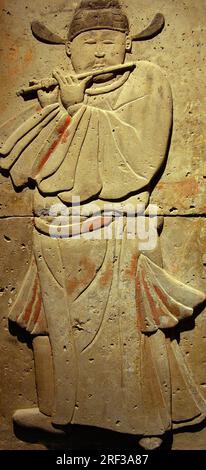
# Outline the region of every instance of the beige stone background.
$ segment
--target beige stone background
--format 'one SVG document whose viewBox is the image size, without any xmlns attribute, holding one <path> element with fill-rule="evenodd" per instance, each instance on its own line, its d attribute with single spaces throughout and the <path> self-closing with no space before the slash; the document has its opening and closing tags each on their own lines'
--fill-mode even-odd
<svg viewBox="0 0 206 470">
<path fill-rule="evenodd" d="M 206 109 L 205 43 L 206 39 L 206 0 L 186 0 L 182 3 L 177 0 L 124 0 L 124 4 L 131 22 L 132 32 L 137 32 L 147 25 L 156 12 L 161 11 L 166 17 L 166 26 L 164 32 L 154 40 L 134 44 L 132 60 L 145 59 L 156 63 L 162 67 L 166 72 L 172 87 L 174 106 L 174 122 L 171 146 L 165 171 L 153 193 L 152 202 L 159 204 L 160 212 L 166 217 L 162 240 L 163 256 L 166 269 L 185 283 L 206 291 L 206 159 L 206 127 L 205 123 Z M 7 317 L 9 308 L 15 298 L 30 259 L 32 226 L 31 217 L 31 191 L 27 189 L 20 193 L 15 192 L 9 179 L 0 174 L 0 380 L 0 449 L 38 449 L 55 448 L 63 444 L 51 440 L 47 442 L 37 436 L 31 437 L 15 434 L 12 425 L 12 414 L 15 409 L 35 406 L 36 399 L 32 352 L 28 338 L 19 331 L 8 331 Z M 40 78 L 50 76 L 54 67 L 65 64 L 64 47 L 41 44 L 32 37 L 30 29 L 30 21 L 43 15 L 45 23 L 56 31 L 65 34 L 64 26 L 69 23 L 73 9 L 77 2 L 72 0 L 0 0 L 0 78 L 1 104 L 0 125 L 29 105 L 16 96 L 16 91 L 35 77 Z M 197 383 L 201 385 L 202 392 L 206 397 L 206 312 L 201 312 L 194 321 L 185 325 L 185 331 L 180 333 L 180 343 L 187 357 Z M 172 449 L 206 449 L 206 423 L 175 434 Z M 73 438 L 75 448 L 80 436 L 91 449 L 92 445 L 87 429 L 83 437 L 80 429 Z M 99 442 L 105 439 L 100 432 L 98 436 Z"/>
</svg>

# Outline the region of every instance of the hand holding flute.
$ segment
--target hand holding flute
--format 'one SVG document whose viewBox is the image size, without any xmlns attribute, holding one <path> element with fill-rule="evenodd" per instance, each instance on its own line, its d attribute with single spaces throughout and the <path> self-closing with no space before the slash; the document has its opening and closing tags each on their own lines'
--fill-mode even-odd
<svg viewBox="0 0 206 470">
<path fill-rule="evenodd" d="M 62 105 L 68 110 L 71 106 L 83 102 L 85 90 L 89 82 L 91 82 L 92 76 L 88 76 L 80 81 L 75 77 L 70 75 L 64 76 L 66 75 L 58 68 L 53 71 L 53 78 L 44 79 L 40 82 L 36 80 L 31 80 L 32 85 L 28 88 L 20 91 L 22 92 L 24 91 L 29 94 L 29 90 L 37 92 L 38 99 L 42 107 L 58 102 L 60 97 Z M 24 93 L 18 93 L 21 94 L 26 94 Z"/>
<path fill-rule="evenodd" d="M 67 110 L 72 114 L 71 107 L 79 103 L 83 102 L 85 90 L 91 83 L 93 78 L 97 76 L 112 73 L 123 73 L 127 70 L 133 70 L 136 66 L 136 62 L 127 62 L 129 63 L 120 64 L 89 71 L 87 71 L 77 75 L 65 75 L 58 67 L 53 73 L 53 78 L 49 78 L 38 81 L 33 79 L 30 86 L 22 89 L 17 92 L 17 95 L 24 95 L 36 91 L 38 96 L 39 101 L 42 107 L 59 101 L 59 95 L 62 103 Z"/>
<path fill-rule="evenodd" d="M 32 85 L 26 88 L 21 89 L 17 93 L 18 96 L 23 96 L 32 92 L 38 92 L 38 96 L 44 94 L 48 99 L 55 95 L 58 96 L 58 92 L 57 87 L 53 92 L 49 92 L 41 91 L 43 89 L 49 89 L 58 85 L 62 88 L 68 88 L 68 85 L 74 86 L 81 85 L 77 92 L 76 99 L 82 97 L 82 87 L 84 91 L 89 83 L 93 77 L 104 74 L 109 73 L 123 73 L 127 70 L 131 70 L 135 68 L 136 65 L 135 62 L 129 62 L 127 63 L 110 66 L 100 69 L 89 71 L 76 75 L 64 76 L 60 69 L 56 69 L 56 70 L 53 74 L 53 78 L 45 79 L 38 81 L 32 81 Z M 79 91 L 79 96 L 77 95 Z"/>
<path fill-rule="evenodd" d="M 59 85 L 61 101 L 64 107 L 68 110 L 72 106 L 77 104 L 83 102 L 84 98 L 84 94 L 88 84 L 92 79 L 92 75 L 90 75 L 80 81 L 76 78 L 71 76 L 66 76 L 62 73 L 60 69 L 56 69 L 53 73 L 53 76 L 57 81 Z"/>
</svg>

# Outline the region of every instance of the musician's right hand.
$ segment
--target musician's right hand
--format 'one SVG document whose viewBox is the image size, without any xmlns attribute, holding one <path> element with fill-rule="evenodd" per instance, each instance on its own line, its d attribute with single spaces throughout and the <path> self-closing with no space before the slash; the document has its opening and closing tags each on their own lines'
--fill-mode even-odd
<svg viewBox="0 0 206 470">
<path fill-rule="evenodd" d="M 83 102 L 84 98 L 84 94 L 87 87 L 92 78 L 92 75 L 80 81 L 72 76 L 65 76 L 59 68 L 53 72 L 53 76 L 57 81 L 59 85 L 60 89 L 60 95 L 62 103 L 67 110 L 72 106 L 79 103 Z"/>
</svg>

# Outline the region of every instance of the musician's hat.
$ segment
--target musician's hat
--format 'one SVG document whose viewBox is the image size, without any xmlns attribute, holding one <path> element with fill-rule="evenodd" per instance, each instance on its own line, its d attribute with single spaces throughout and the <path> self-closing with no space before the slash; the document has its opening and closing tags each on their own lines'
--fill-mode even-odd
<svg viewBox="0 0 206 470">
<path fill-rule="evenodd" d="M 67 40 L 71 41 L 82 32 L 97 29 L 109 29 L 123 32 L 129 35 L 129 24 L 127 16 L 124 13 L 118 0 L 81 0 L 81 2 L 75 11 L 68 32 L 68 38 L 63 38 L 49 30 L 48 28 L 38 21 L 33 21 L 31 25 L 34 36 L 41 41 L 51 44 L 65 44 Z M 135 35 L 131 36 L 131 39 L 135 41 L 140 40 L 146 40 L 152 38 L 161 32 L 164 26 L 164 15 L 157 13 L 150 25 L 141 32 Z"/>
<path fill-rule="evenodd" d="M 129 34 L 129 25 L 127 17 L 123 12 L 118 0 L 82 0 L 80 6 L 76 10 L 73 17 L 69 30 L 68 35 L 68 39 L 71 41 L 79 34 L 86 31 L 97 29 L 109 29 L 118 31 Z"/>
</svg>

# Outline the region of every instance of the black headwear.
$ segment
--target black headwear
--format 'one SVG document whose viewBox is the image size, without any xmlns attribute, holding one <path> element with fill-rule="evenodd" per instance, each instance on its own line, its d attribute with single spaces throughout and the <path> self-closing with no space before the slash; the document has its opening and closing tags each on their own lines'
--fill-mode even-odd
<svg viewBox="0 0 206 470">
<path fill-rule="evenodd" d="M 123 12 L 118 0 L 81 0 L 80 6 L 76 8 L 69 29 L 68 36 L 68 40 L 72 41 L 80 33 L 94 29 L 109 29 L 129 33 L 129 23 L 127 17 Z M 58 35 L 50 31 L 48 28 L 38 21 L 33 21 L 31 24 L 32 31 L 35 37 L 41 41 L 51 44 L 65 44 L 66 40 Z M 163 14 L 157 13 L 149 26 L 141 32 L 131 37 L 132 41 L 137 41 L 151 39 L 161 32 L 165 23 Z"/>
</svg>

